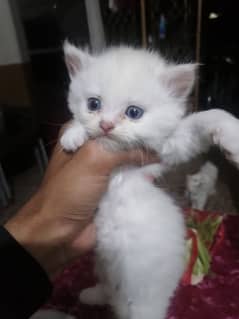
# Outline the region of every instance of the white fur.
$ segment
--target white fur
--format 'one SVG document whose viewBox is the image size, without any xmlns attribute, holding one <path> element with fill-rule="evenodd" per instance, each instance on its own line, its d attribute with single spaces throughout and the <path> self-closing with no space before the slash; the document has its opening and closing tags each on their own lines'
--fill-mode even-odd
<svg viewBox="0 0 239 319">
<path fill-rule="evenodd" d="M 161 154 L 164 160 L 164 164 L 174 165 L 180 163 L 185 162 L 197 155 L 208 150 L 211 145 L 216 145 L 222 149 L 227 158 L 231 161 L 239 168 L 239 145 L 238 141 L 239 131 L 239 120 L 226 111 L 217 109 L 211 109 L 213 110 L 195 113 L 183 119 L 179 124 L 169 139 L 167 139 L 163 146 Z"/>
<path fill-rule="evenodd" d="M 161 163 L 141 168 L 119 168 L 112 176 L 108 190 L 101 201 L 95 221 L 97 228 L 97 252 L 96 272 L 100 280 L 101 285 L 81 293 L 81 300 L 90 304 L 100 304 L 104 301 L 111 304 L 120 319 L 164 319 L 170 298 L 178 284 L 184 268 L 184 239 L 185 231 L 182 213 L 169 196 L 149 182 L 144 175 L 148 173 L 157 176 L 174 164 L 187 160 L 208 148 L 213 138 L 214 115 L 200 113 L 192 115 L 182 120 L 185 112 L 185 101 L 192 88 L 194 81 L 195 66 L 191 64 L 179 65 L 170 65 L 155 53 L 123 47 L 110 49 L 97 56 L 91 56 L 67 43 L 65 47 L 66 61 L 72 61 L 68 67 L 71 79 L 68 101 L 74 119 L 73 126 L 78 128 L 84 135 L 66 132 L 61 141 L 64 148 L 69 150 L 81 145 L 87 137 L 95 137 L 109 147 L 116 149 L 126 149 L 143 146 L 155 150 L 160 155 Z M 146 112 L 139 120 L 131 120 L 124 114 L 127 107 L 132 104 L 142 107 Z M 89 113 L 86 100 L 90 97 L 99 97 L 102 102 L 102 110 Z M 116 127 L 104 138 L 99 124 L 101 120 L 113 122 Z M 224 117 L 224 113 L 218 112 L 218 119 Z M 73 58 L 67 56 L 73 53 Z"/>
<path fill-rule="evenodd" d="M 210 162 L 206 162 L 200 169 L 197 173 L 192 175 L 188 175 L 186 179 L 186 191 L 191 203 L 191 205 L 193 208 L 201 210 L 204 209 L 208 199 L 210 195 L 211 195 L 215 193 L 215 186 L 217 181 L 218 175 L 218 170 L 216 166 Z"/>
<path fill-rule="evenodd" d="M 109 190 L 101 202 L 96 219 L 98 241 L 96 250 L 97 254 L 97 270 L 99 278 L 104 285 L 106 299 L 114 308 L 120 318 L 164 318 L 170 298 L 175 289 L 184 269 L 184 224 L 180 209 L 176 207 L 168 195 L 151 184 L 139 170 L 125 170 L 115 175 L 110 182 Z"/>
<path fill-rule="evenodd" d="M 75 124 L 74 120 L 69 126 L 65 133 L 61 138 L 61 144 L 64 145 L 64 149 L 67 151 L 75 151 L 84 143 L 87 138 L 85 131 L 82 126 Z"/>
</svg>

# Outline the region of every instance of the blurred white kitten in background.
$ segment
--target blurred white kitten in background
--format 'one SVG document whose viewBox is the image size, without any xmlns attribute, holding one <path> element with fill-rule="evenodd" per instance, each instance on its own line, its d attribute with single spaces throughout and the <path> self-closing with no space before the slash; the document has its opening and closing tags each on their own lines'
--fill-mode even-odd
<svg viewBox="0 0 239 319">
<path fill-rule="evenodd" d="M 195 174 L 191 175 L 187 175 L 186 182 L 186 196 L 190 199 L 191 207 L 197 209 L 202 210 L 204 209 L 209 197 L 215 193 L 216 189 L 216 185 L 218 178 L 218 170 L 216 166 L 211 162 L 207 161 L 204 165 L 202 165 L 199 171 Z"/>
</svg>

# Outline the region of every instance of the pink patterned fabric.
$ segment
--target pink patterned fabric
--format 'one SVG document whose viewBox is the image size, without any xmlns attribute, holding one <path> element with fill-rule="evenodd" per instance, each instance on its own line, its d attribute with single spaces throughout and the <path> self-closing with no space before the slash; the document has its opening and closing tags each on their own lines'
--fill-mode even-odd
<svg viewBox="0 0 239 319">
<path fill-rule="evenodd" d="M 213 258 L 210 274 L 204 278 L 203 282 L 196 286 L 180 286 L 172 300 L 169 310 L 168 319 L 239 319 L 239 216 L 229 216 L 224 219 L 225 238 L 217 249 Z M 82 259 L 74 263 L 55 278 L 54 291 L 51 299 L 46 307 L 53 308 L 72 314 L 81 319 L 106 319 L 113 318 L 109 308 L 91 307 L 81 305 L 78 299 L 79 291 L 96 283 L 92 273 L 93 265 L 93 260 L 92 256 L 87 256 Z"/>
</svg>

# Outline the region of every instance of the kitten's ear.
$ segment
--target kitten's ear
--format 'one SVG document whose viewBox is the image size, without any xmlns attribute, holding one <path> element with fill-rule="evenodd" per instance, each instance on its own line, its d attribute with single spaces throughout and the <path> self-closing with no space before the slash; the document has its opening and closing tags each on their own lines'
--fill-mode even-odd
<svg viewBox="0 0 239 319">
<path fill-rule="evenodd" d="M 89 65 L 91 61 L 92 57 L 88 52 L 76 47 L 67 41 L 65 41 L 63 47 L 65 57 L 65 61 L 69 74 L 70 78 L 72 78 L 81 70 Z"/>
<path fill-rule="evenodd" d="M 188 64 L 182 64 L 173 66 L 169 66 L 166 71 L 166 73 L 163 79 L 162 79 L 167 88 L 170 90 L 172 95 L 178 98 L 185 98 L 191 93 L 193 86 L 195 82 L 197 68 L 197 64 L 194 64 L 190 63 Z"/>
</svg>

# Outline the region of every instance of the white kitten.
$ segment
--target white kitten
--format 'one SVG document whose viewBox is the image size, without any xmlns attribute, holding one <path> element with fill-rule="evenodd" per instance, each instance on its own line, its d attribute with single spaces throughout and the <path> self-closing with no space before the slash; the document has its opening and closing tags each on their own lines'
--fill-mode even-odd
<svg viewBox="0 0 239 319">
<path fill-rule="evenodd" d="M 176 287 L 184 269 L 184 224 L 181 211 L 165 193 L 157 188 L 145 178 L 146 169 L 122 168 L 112 176 L 108 191 L 102 200 L 95 220 L 97 228 L 97 254 L 96 271 L 101 284 L 82 292 L 80 300 L 93 304 L 110 303 L 120 318 L 138 318 L 159 319 L 165 316 L 169 301 Z M 61 141 L 64 148 L 68 150 L 75 150 L 88 136 L 100 138 L 108 146 L 115 148 L 131 148 L 137 146 L 144 146 L 159 151 L 167 137 L 172 133 L 185 111 L 185 100 L 192 87 L 194 79 L 194 65 L 169 66 L 155 54 L 146 51 L 127 48 L 112 49 L 96 57 L 91 56 L 68 44 L 65 47 L 66 61 L 70 72 L 71 80 L 69 96 L 69 105 L 74 117 L 72 125 L 63 136 Z M 158 174 L 158 164 L 150 167 L 150 173 Z M 78 133 L 84 129 L 84 134 Z"/>
<path fill-rule="evenodd" d="M 215 136 L 215 116 L 205 112 L 192 115 L 183 120 L 186 99 L 192 88 L 195 76 L 195 64 L 172 65 L 167 63 L 157 54 L 143 50 L 122 47 L 110 49 L 97 56 L 93 56 L 67 43 L 64 48 L 66 60 L 71 80 L 68 99 L 69 107 L 73 115 L 72 125 L 63 135 L 61 142 L 66 150 L 74 150 L 79 147 L 90 137 L 94 137 L 114 149 L 126 149 L 143 146 L 156 151 L 160 155 L 161 163 L 141 168 L 131 167 L 123 167 L 113 173 L 108 190 L 101 201 L 95 221 L 97 228 L 96 271 L 101 283 L 93 288 L 88 289 L 81 294 L 81 300 L 90 304 L 110 303 L 120 319 L 161 319 L 165 317 L 170 298 L 178 284 L 184 268 L 184 239 L 185 231 L 182 213 L 169 196 L 152 184 L 144 175 L 150 174 L 157 176 L 174 164 L 188 160 L 193 156 L 207 149 Z M 231 119 L 225 112 L 219 111 L 215 114 L 220 119 L 225 119 L 224 114 Z"/>
<path fill-rule="evenodd" d="M 210 162 L 206 162 L 200 169 L 197 173 L 192 175 L 188 175 L 186 179 L 186 191 L 187 195 L 190 199 L 191 205 L 193 208 L 201 210 L 204 209 L 208 199 L 210 195 L 214 194 L 215 192 L 215 186 L 217 181 L 218 175 L 218 170 L 216 166 Z"/>
</svg>

